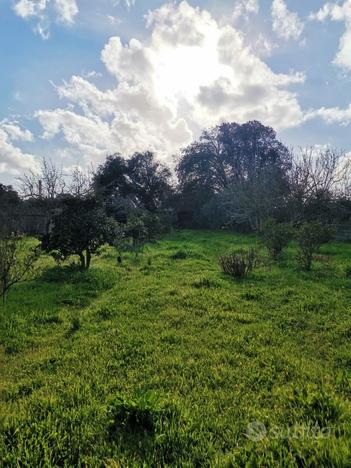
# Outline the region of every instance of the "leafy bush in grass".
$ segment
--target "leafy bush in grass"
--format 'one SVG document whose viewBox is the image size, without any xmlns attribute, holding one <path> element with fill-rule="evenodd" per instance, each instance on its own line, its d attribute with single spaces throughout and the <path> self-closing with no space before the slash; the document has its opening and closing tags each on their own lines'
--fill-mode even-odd
<svg viewBox="0 0 351 468">
<path fill-rule="evenodd" d="M 292 231 L 291 227 L 287 224 L 283 223 L 279 223 L 273 219 L 269 219 L 265 224 L 261 236 L 261 240 L 264 245 L 267 249 L 270 256 L 275 261 L 281 254 L 284 248 L 287 247 L 292 237 Z"/>
<path fill-rule="evenodd" d="M 305 271 L 310 271 L 312 266 L 313 256 L 319 249 L 322 245 L 331 241 L 333 237 L 333 230 L 329 227 L 316 222 L 302 224 L 297 231 L 296 236 L 298 244 L 298 254 L 297 258 L 300 265 Z"/>
<path fill-rule="evenodd" d="M 258 260 L 257 252 L 253 249 L 245 250 L 242 249 L 240 250 L 228 253 L 219 257 L 219 262 L 223 272 L 235 278 L 243 278 L 247 276 L 254 268 L 257 264 Z"/>
<path fill-rule="evenodd" d="M 174 260 L 182 260 L 187 258 L 187 252 L 186 252 L 183 250 L 178 250 L 178 251 L 174 253 L 171 257 Z"/>
</svg>

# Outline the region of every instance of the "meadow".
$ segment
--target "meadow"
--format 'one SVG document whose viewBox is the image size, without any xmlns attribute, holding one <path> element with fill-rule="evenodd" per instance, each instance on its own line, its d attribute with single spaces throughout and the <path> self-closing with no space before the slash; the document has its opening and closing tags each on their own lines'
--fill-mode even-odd
<svg viewBox="0 0 351 468">
<path fill-rule="evenodd" d="M 239 466 L 351 466 L 351 278 L 345 273 L 350 266 L 351 244 L 335 242 L 322 247 L 310 273 L 299 271 L 295 260 L 296 250 L 293 243 L 277 263 L 270 262 L 255 236 L 205 231 L 179 231 L 149 244 L 138 258 L 125 253 L 122 265 L 117 264 L 115 251 L 107 246 L 93 259 L 91 269 L 84 273 L 65 266 L 57 267 L 48 255 L 41 259 L 40 271 L 32 281 L 18 285 L 10 292 L 6 306 L 0 309 L 0 408 L 1 420 L 0 458 L 4 466 L 14 467 L 59 466 L 119 467 L 130 466 L 234 467 Z M 264 259 L 248 278 L 238 281 L 221 273 L 217 256 L 231 249 L 257 245 Z"/>
</svg>

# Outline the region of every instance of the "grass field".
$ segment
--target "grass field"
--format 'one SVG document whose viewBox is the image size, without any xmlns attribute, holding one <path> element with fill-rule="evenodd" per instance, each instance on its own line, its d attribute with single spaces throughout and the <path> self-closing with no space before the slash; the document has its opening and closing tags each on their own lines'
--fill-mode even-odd
<svg viewBox="0 0 351 468">
<path fill-rule="evenodd" d="M 91 270 L 84 273 L 56 267 L 49 257 L 42 258 L 42 271 L 35 280 L 18 286 L 11 291 L 6 309 L 0 309 L 1 369 L 1 429 L 0 456 L 5 466 L 189 466 L 351 466 L 351 278 L 346 277 L 346 269 L 351 263 L 351 245 L 337 243 L 324 246 L 311 273 L 297 271 L 294 246 L 276 266 L 265 261 L 248 279 L 239 282 L 223 275 L 218 266 L 217 256 L 233 248 L 256 244 L 256 238 L 226 233 L 181 231 L 149 245 L 137 262 L 129 253 L 121 266 L 117 265 L 115 251 L 105 248 L 99 258 L 94 258 Z"/>
</svg>

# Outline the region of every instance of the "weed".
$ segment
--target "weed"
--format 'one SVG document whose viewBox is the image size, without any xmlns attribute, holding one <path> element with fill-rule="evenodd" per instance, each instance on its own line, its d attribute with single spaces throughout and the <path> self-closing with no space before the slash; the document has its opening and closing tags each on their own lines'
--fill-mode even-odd
<svg viewBox="0 0 351 468">
<path fill-rule="evenodd" d="M 223 272 L 235 278 L 240 279 L 245 277 L 253 270 L 257 263 L 258 258 L 255 250 L 251 249 L 247 251 L 240 250 L 228 253 L 219 257 L 219 262 Z"/>
</svg>

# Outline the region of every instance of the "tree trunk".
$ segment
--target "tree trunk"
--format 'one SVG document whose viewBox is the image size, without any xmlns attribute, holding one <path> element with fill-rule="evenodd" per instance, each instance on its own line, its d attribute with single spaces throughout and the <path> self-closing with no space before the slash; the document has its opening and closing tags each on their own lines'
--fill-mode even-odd
<svg viewBox="0 0 351 468">
<path fill-rule="evenodd" d="M 83 253 L 79 253 L 80 262 L 80 266 L 82 270 L 86 269 L 86 265 L 85 258 Z"/>
<path fill-rule="evenodd" d="M 91 261 L 91 254 L 89 250 L 86 250 L 86 263 L 85 268 L 88 269 L 89 269 Z"/>
<path fill-rule="evenodd" d="M 3 279 L 2 284 L 2 298 L 3 306 L 5 306 L 6 300 L 6 295 L 8 287 L 7 288 L 7 283 L 6 279 Z"/>
</svg>

